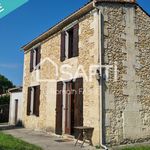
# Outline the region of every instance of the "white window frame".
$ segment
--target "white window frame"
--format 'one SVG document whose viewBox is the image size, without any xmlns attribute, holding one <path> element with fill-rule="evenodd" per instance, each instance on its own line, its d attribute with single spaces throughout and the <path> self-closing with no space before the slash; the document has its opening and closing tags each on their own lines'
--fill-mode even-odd
<svg viewBox="0 0 150 150">
<path fill-rule="evenodd" d="M 33 67 L 32 65 L 33 69 L 34 70 L 35 70 L 37 66 L 36 65 L 37 60 L 36 57 L 37 52 L 36 48 L 37 48 L 42 44 L 40 43 L 38 44 L 33 47 L 32 46 L 33 56 Z"/>
<path fill-rule="evenodd" d="M 69 36 L 68 31 L 65 31 L 65 54 L 67 60 L 69 57 Z"/>
<path fill-rule="evenodd" d="M 69 37 L 68 30 L 69 30 L 75 26 L 79 21 L 77 20 L 75 21 L 67 26 L 68 27 L 65 27 L 63 31 L 65 31 L 65 59 L 68 59 L 69 57 Z"/>
<path fill-rule="evenodd" d="M 30 115 L 33 115 L 34 103 L 34 93 L 35 91 L 33 86 L 31 89 L 31 97 L 30 110 Z"/>
<path fill-rule="evenodd" d="M 69 59 L 69 35 L 68 31 L 74 27 L 72 27 L 68 28 L 65 32 L 65 55 L 66 57 L 64 58 Z M 72 57 L 71 56 L 71 58 L 72 58 Z"/>
<path fill-rule="evenodd" d="M 35 48 L 33 50 L 33 68 L 35 71 L 36 67 L 36 61 L 37 63 L 36 56 L 37 52 Z"/>
</svg>

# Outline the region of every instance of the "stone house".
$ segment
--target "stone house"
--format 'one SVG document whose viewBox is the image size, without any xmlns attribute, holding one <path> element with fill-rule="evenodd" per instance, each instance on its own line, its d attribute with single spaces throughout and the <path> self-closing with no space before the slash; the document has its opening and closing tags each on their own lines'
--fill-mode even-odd
<svg viewBox="0 0 150 150">
<path fill-rule="evenodd" d="M 133 0 L 96 0 L 90 2 L 51 28 L 29 43 L 22 47 L 24 51 L 24 62 L 23 105 L 24 105 L 23 120 L 25 127 L 38 130 L 43 130 L 49 132 L 53 132 L 59 135 L 69 135 L 76 136 L 77 131 L 73 128 L 76 126 L 87 126 L 94 127 L 93 135 L 92 139 L 94 144 L 109 145 L 117 145 L 138 142 L 143 142 L 150 139 L 150 81 L 149 77 L 150 71 L 150 16 Z M 96 68 L 91 71 L 90 66 L 93 65 L 100 66 Z M 70 73 L 76 76 L 71 77 Z"/>
</svg>

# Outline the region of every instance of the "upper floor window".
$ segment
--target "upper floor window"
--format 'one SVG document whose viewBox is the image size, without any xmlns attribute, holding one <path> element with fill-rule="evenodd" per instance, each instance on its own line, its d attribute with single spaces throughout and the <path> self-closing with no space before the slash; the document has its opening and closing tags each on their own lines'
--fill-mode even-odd
<svg viewBox="0 0 150 150">
<path fill-rule="evenodd" d="M 61 49 L 60 60 L 63 61 L 66 59 L 68 59 L 73 57 L 77 57 L 79 54 L 79 50 L 78 46 L 79 40 L 79 24 L 77 24 L 71 28 L 67 30 L 62 32 L 61 35 Z"/>
<path fill-rule="evenodd" d="M 32 49 L 30 53 L 30 72 L 31 72 L 36 69 L 37 69 L 37 65 L 40 63 L 41 55 L 41 46 L 39 46 L 37 47 Z"/>
</svg>

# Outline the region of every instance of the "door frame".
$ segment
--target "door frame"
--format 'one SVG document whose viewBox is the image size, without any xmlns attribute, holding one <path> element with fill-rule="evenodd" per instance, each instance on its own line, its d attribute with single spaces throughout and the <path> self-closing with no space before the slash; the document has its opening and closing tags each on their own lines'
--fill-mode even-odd
<svg viewBox="0 0 150 150">
<path fill-rule="evenodd" d="M 72 106 L 71 100 L 72 102 L 71 98 L 71 94 L 69 93 L 68 95 L 68 91 L 71 91 L 72 89 L 72 82 L 66 82 L 66 89 L 67 93 L 66 94 L 65 105 L 66 103 L 65 108 L 65 134 L 69 134 L 70 136 L 71 132 L 71 104 Z"/>
<path fill-rule="evenodd" d="M 17 124 L 18 120 L 18 99 L 15 99 L 15 126 Z"/>
<path fill-rule="evenodd" d="M 62 129 L 62 134 L 66 134 L 65 130 L 66 120 L 66 92 L 63 92 L 62 95 L 62 114 L 61 115 L 62 119 L 60 124 L 62 124 L 61 131 Z M 76 85 L 76 80 L 82 78 L 83 81 L 83 78 L 82 77 L 78 77 L 80 78 L 66 80 L 62 81 L 57 81 L 57 83 L 58 85 L 58 82 L 62 82 L 63 84 L 63 88 L 62 86 L 63 91 L 66 91 L 66 83 L 70 82 L 74 82 Z M 74 114 L 75 112 L 75 105 L 74 107 Z M 82 117 L 83 119 L 83 114 L 82 113 Z M 83 120 L 82 121 L 82 126 L 83 124 Z M 83 112 L 83 107 L 82 110 Z M 74 124 L 75 126 L 75 121 Z M 69 135 L 71 135 L 70 133 Z"/>
</svg>

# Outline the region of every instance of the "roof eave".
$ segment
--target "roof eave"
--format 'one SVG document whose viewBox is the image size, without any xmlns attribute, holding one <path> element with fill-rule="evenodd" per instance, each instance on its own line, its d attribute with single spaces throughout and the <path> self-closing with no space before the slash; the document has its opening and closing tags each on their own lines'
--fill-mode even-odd
<svg viewBox="0 0 150 150">
<path fill-rule="evenodd" d="M 83 7 L 79 10 L 68 17 L 56 25 L 51 28 L 47 31 L 36 38 L 32 41 L 25 45 L 26 46 L 21 47 L 21 49 L 25 51 L 30 49 L 31 48 L 35 45 L 39 43 L 48 38 L 48 37 L 61 30 L 67 25 L 73 21 L 78 19 L 83 15 L 87 13 L 93 9 L 93 2 L 90 2 L 90 3 Z"/>
<path fill-rule="evenodd" d="M 17 92 L 21 92 L 22 91 L 22 87 L 18 87 L 9 89 L 8 90 L 9 93 Z"/>
<path fill-rule="evenodd" d="M 46 39 L 57 32 L 62 30 L 64 27 L 65 26 L 72 22 L 73 21 L 79 19 L 79 18 L 93 9 L 94 9 L 93 2 L 92 0 L 91 2 L 87 4 L 77 11 L 71 15 L 69 16 L 65 19 L 54 26 L 47 31 L 42 34 L 27 44 L 20 48 L 25 51 L 31 49 L 32 47 Z M 126 1 L 122 0 L 113 0 L 110 2 L 123 3 L 136 3 L 136 1 L 134 0 L 130 0 Z M 111 1 L 109 0 L 95 0 L 94 2 L 96 3 L 109 2 Z"/>
</svg>

